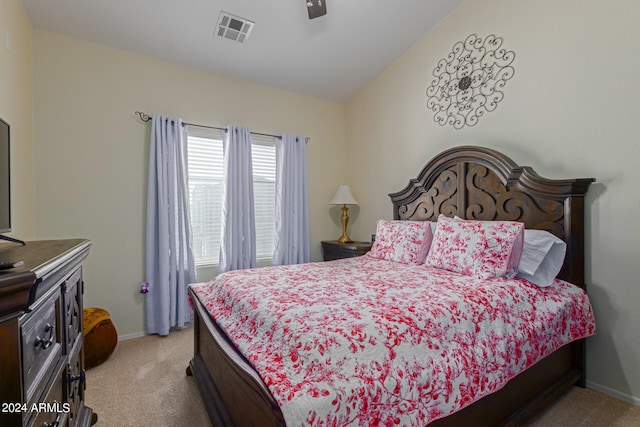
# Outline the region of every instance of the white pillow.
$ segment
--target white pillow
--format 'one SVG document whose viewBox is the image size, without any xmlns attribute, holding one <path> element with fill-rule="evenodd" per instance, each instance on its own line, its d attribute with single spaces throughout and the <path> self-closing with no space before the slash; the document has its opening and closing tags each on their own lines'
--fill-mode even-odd
<svg viewBox="0 0 640 427">
<path fill-rule="evenodd" d="M 540 287 L 546 287 L 552 285 L 555 279 L 563 265 L 566 251 L 566 243 L 549 232 L 541 230 L 525 229 L 524 234 L 524 244 L 519 266 L 517 277 L 522 278 Z"/>
</svg>

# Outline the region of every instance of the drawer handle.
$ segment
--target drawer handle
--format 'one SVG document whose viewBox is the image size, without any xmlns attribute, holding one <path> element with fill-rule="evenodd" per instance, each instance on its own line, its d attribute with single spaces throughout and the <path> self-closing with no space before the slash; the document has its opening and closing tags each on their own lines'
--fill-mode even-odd
<svg viewBox="0 0 640 427">
<path fill-rule="evenodd" d="M 45 421 L 42 425 L 42 427 L 59 427 L 60 423 L 61 414 L 59 413 L 58 413 L 54 421 L 50 424 L 46 422 Z M 57 403 L 57 402 L 58 401 L 54 402 Z"/>
<path fill-rule="evenodd" d="M 52 345 L 55 339 L 54 338 L 54 326 L 49 323 L 47 323 L 45 329 L 45 333 L 48 333 L 49 335 L 47 339 L 43 339 L 38 336 L 36 338 L 35 347 L 41 346 L 43 348 L 41 349 L 46 349 Z"/>
<path fill-rule="evenodd" d="M 73 382 L 79 381 L 79 386 L 83 388 L 86 381 L 86 375 L 84 369 L 80 370 L 79 375 L 73 375 L 70 363 L 67 366 L 67 394 L 72 397 L 70 399 L 75 400 L 74 394 L 75 394 L 73 386 Z"/>
<path fill-rule="evenodd" d="M 86 371 L 82 370 L 79 375 L 71 375 L 70 371 L 69 374 L 68 382 L 71 384 L 76 381 L 80 381 L 80 382 L 82 385 L 85 381 L 85 372 Z"/>
</svg>

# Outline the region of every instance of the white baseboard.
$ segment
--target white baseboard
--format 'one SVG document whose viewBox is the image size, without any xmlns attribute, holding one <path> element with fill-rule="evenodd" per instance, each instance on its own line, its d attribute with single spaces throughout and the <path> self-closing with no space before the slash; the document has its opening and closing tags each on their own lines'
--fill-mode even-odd
<svg viewBox="0 0 640 427">
<path fill-rule="evenodd" d="M 143 331 L 139 331 L 139 332 L 130 333 L 130 334 L 119 335 L 118 340 L 118 342 L 142 337 L 148 335 L 147 333 Z M 173 328 L 169 331 L 188 329 L 193 327 L 193 323 L 187 323 L 181 328 Z"/>
<path fill-rule="evenodd" d="M 594 382 L 586 381 L 586 385 L 587 387 L 611 396 L 624 401 L 640 406 L 640 398 L 638 398 L 622 393 L 618 391 Z"/>
<path fill-rule="evenodd" d="M 118 336 L 118 342 L 136 338 L 138 338 L 142 337 L 146 335 L 145 332 L 141 331 L 133 333 L 121 335 Z"/>
</svg>

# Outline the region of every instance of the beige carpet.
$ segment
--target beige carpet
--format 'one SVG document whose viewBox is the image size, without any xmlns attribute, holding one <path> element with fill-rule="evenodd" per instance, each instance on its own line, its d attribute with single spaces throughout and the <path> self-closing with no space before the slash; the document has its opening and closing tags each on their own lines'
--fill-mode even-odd
<svg viewBox="0 0 640 427">
<path fill-rule="evenodd" d="M 102 365 L 87 371 L 86 403 L 99 415 L 96 427 L 147 426 L 174 427 L 211 426 L 193 378 L 186 376 L 185 371 L 193 351 L 193 329 L 187 329 L 171 333 L 168 337 L 148 336 L 119 343 L 111 358 Z M 530 427 L 572 427 L 576 426 L 595 427 L 640 427 L 640 407 L 619 400 L 592 390 L 575 387 L 552 407 L 526 425 Z"/>
<path fill-rule="evenodd" d="M 194 378 L 186 376 L 185 370 L 193 353 L 193 328 L 173 332 L 167 337 L 152 335 L 120 342 L 111 357 L 104 363 L 86 372 L 86 405 L 92 408 L 98 415 L 98 421 L 94 427 L 155 426 L 212 426 L 202 402 Z"/>
<path fill-rule="evenodd" d="M 574 387 L 551 408 L 538 416 L 526 426 L 531 427 L 575 427 L 579 426 L 590 427 L 640 427 L 640 407 L 587 388 Z"/>
</svg>

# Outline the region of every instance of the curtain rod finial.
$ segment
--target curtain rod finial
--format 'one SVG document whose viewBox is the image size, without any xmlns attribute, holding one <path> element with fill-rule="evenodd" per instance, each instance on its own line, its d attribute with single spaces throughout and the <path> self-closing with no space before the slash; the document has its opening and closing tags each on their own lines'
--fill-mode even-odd
<svg viewBox="0 0 640 427">
<path fill-rule="evenodd" d="M 136 111 L 134 114 L 138 116 L 144 122 L 149 122 L 151 119 L 151 117 L 145 113 L 140 111 Z"/>
</svg>

